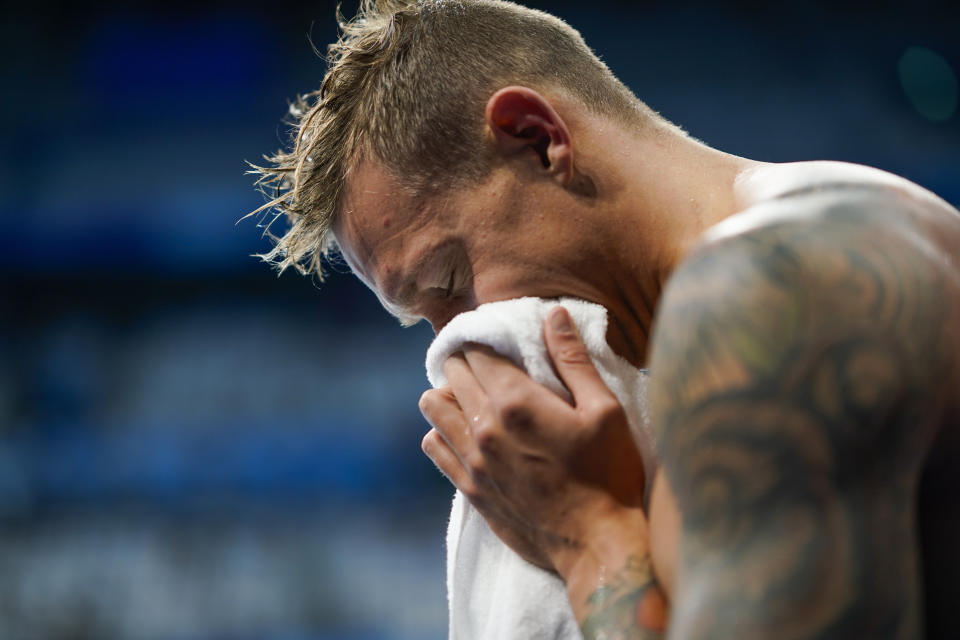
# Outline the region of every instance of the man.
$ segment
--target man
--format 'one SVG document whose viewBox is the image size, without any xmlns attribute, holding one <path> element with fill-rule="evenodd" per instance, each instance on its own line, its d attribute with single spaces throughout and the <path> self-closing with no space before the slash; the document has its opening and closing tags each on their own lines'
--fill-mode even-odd
<svg viewBox="0 0 960 640">
<path fill-rule="evenodd" d="M 321 255 L 336 244 L 353 270 L 404 323 L 426 318 L 438 331 L 455 315 L 483 303 L 523 296 L 574 296 L 602 304 L 610 313 L 609 343 L 623 358 L 652 368 L 652 405 L 661 461 L 648 514 L 641 507 L 638 461 L 621 408 L 600 380 L 565 313 L 557 311 L 543 329 L 548 349 L 575 402 L 568 404 L 532 382 L 514 366 L 480 346 L 447 362 L 448 387 L 424 393 L 420 407 L 434 428 L 423 440 L 424 450 L 515 551 L 563 577 L 586 638 L 660 638 L 669 609 L 670 638 L 904 638 L 952 636 L 949 605 L 959 573 L 955 496 L 960 411 L 960 217 L 955 209 L 914 184 L 875 170 L 837 163 L 764 164 L 724 154 L 691 139 L 637 100 L 590 51 L 576 32 L 553 17 L 503 2 L 474 0 L 366 1 L 331 50 L 331 67 L 320 90 L 293 105 L 298 131 L 292 150 L 276 154 L 260 181 L 280 190 L 270 205 L 285 210 L 291 226 L 266 259 L 319 275 Z"/>
</svg>

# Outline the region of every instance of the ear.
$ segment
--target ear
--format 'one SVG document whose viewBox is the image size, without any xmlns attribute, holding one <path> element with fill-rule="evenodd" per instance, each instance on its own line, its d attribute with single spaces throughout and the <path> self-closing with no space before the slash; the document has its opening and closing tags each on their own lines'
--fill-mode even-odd
<svg viewBox="0 0 960 640">
<path fill-rule="evenodd" d="M 490 97 L 486 106 L 486 122 L 493 134 L 497 146 L 503 155 L 512 155 L 525 152 L 534 151 L 541 165 L 566 188 L 574 178 L 573 150 L 570 132 L 565 123 L 546 98 L 530 88 L 519 86 L 509 86 L 499 90 Z"/>
</svg>

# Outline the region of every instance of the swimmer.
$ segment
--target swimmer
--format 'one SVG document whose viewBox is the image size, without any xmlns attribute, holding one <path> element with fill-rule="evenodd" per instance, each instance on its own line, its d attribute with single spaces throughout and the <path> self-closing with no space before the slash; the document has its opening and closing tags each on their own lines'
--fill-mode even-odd
<svg viewBox="0 0 960 640">
<path fill-rule="evenodd" d="M 480 304 L 523 296 L 583 298 L 609 310 L 609 346 L 635 365 L 650 367 L 652 412 L 660 461 L 649 510 L 642 507 L 643 471 L 621 408 L 598 376 L 565 312 L 555 311 L 543 328 L 548 350 L 574 401 L 567 404 L 487 348 L 468 348 L 445 364 L 450 386 L 424 393 L 419 406 L 432 426 L 422 448 L 508 545 L 533 563 L 560 574 L 585 638 L 956 638 L 950 609 L 960 572 L 957 493 L 960 442 L 960 212 L 919 186 L 876 169 L 834 162 L 767 164 L 723 153 L 688 136 L 635 97 L 590 50 L 575 30 L 548 14 L 503 2 L 472 0 L 367 0 L 330 50 L 331 66 L 320 89 L 293 104 L 298 133 L 291 148 L 275 155 L 260 177 L 291 225 L 265 259 L 321 276 L 322 255 L 336 247 L 355 273 L 404 324 L 427 319 L 435 329 Z"/>
</svg>

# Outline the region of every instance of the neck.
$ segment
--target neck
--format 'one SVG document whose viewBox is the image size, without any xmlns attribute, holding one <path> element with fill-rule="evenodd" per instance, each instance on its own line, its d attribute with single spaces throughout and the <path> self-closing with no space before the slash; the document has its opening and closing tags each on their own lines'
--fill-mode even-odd
<svg viewBox="0 0 960 640">
<path fill-rule="evenodd" d="M 605 213 L 613 223 L 604 225 L 609 232 L 604 239 L 603 253 L 605 257 L 609 303 L 612 314 L 608 339 L 613 349 L 635 364 L 644 363 L 648 340 L 659 296 L 671 274 L 696 244 L 706 229 L 740 210 L 734 191 L 735 179 L 745 170 L 763 164 L 720 152 L 670 130 L 645 134 L 627 147 L 622 144 L 616 147 L 619 151 L 607 175 L 620 176 L 608 182 L 609 208 Z"/>
<path fill-rule="evenodd" d="M 632 156 L 633 162 L 625 167 L 631 176 L 615 205 L 622 223 L 637 231 L 646 251 L 639 252 L 636 243 L 621 235 L 621 254 L 632 273 L 625 275 L 635 278 L 643 272 L 653 271 L 661 288 L 671 273 L 697 243 L 707 229 L 740 210 L 734 188 L 737 177 L 746 170 L 764 164 L 722 152 L 674 132 L 648 135 L 640 140 Z M 647 254 L 639 260 L 629 260 L 628 255 Z"/>
</svg>

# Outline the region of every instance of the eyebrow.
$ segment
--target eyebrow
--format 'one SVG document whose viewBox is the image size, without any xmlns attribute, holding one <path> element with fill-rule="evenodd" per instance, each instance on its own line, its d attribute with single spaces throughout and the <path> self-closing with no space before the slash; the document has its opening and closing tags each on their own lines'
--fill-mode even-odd
<svg viewBox="0 0 960 640">
<path fill-rule="evenodd" d="M 422 318 L 409 310 L 414 306 L 417 284 L 417 279 L 426 259 L 419 259 L 417 265 L 411 273 L 406 275 L 395 271 L 389 278 L 383 282 L 382 294 L 376 288 L 371 287 L 377 294 L 382 306 L 399 321 L 402 326 L 410 326 L 416 323 Z"/>
</svg>

